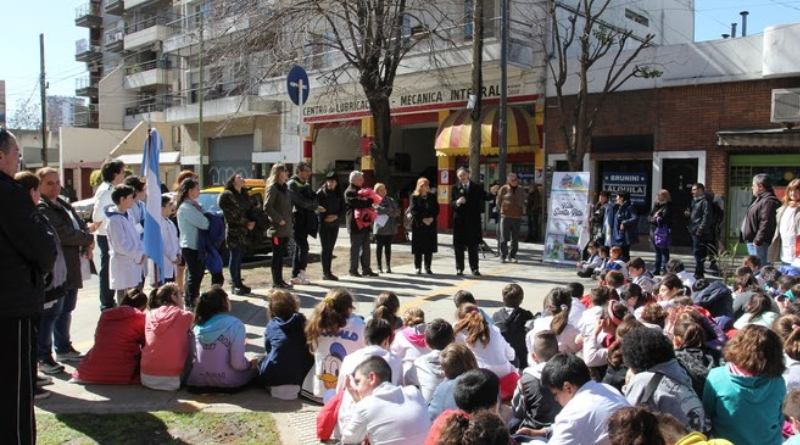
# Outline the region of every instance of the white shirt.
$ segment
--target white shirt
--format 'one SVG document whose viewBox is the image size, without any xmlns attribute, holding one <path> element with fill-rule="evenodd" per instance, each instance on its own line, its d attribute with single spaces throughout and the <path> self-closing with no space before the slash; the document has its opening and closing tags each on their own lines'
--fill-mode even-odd
<svg viewBox="0 0 800 445">
<path fill-rule="evenodd" d="M 473 346 L 466 343 L 467 334 L 463 331 L 458 333 L 455 339 L 457 343 L 466 344 L 475 355 L 479 367 L 493 371 L 500 379 L 515 371 L 515 367 L 510 362 L 514 360 L 515 356 L 515 351 L 506 341 L 499 329 L 494 326 L 489 326 L 490 331 L 488 344 L 484 345 L 481 341 L 477 341 Z"/>
<path fill-rule="evenodd" d="M 576 342 L 576 338 L 580 333 L 579 329 L 568 322 L 562 332 L 557 336 L 559 351 L 564 353 L 568 352 L 577 353 L 580 349 Z M 540 332 L 547 330 L 551 330 L 551 324 L 554 316 L 546 316 L 535 320 L 533 328 L 526 335 L 525 341 L 529 354 L 533 352 L 533 348 L 535 336 Z"/>
<path fill-rule="evenodd" d="M 371 345 L 350 353 L 345 358 L 342 362 L 339 371 L 339 376 L 336 391 L 344 389 L 347 377 L 353 374 L 356 367 L 368 358 L 374 356 L 382 357 L 390 366 L 392 373 L 392 379 L 391 383 L 398 386 L 402 384 L 402 362 L 401 358 L 397 356 L 377 345 Z M 348 424 L 351 417 L 354 413 L 355 402 L 349 392 L 345 391 L 342 400 L 339 410 L 337 423 L 339 431 L 343 431 Z"/>
<path fill-rule="evenodd" d="M 414 387 L 399 387 L 385 381 L 375 388 L 370 396 L 366 397 L 354 405 L 353 414 L 346 425 L 342 430 L 342 444 L 361 444 L 368 436 L 372 445 L 420 445 L 424 444 L 431 425 L 425 402 L 418 390 Z"/>
<path fill-rule="evenodd" d="M 573 297 L 569 316 L 569 323 L 576 327 L 578 327 L 581 317 L 586 310 L 586 308 L 583 304 L 579 298 Z"/>
<path fill-rule="evenodd" d="M 105 208 L 113 204 L 111 196 L 114 186 L 110 183 L 104 182 L 97 189 L 94 197 L 95 199 L 92 216 L 92 221 L 97 222 L 101 222 L 96 232 L 96 235 L 107 236 L 107 224 L 108 218 L 105 213 Z"/>
<path fill-rule="evenodd" d="M 552 427 L 552 435 L 547 445 L 609 445 L 610 441 L 608 437 L 608 421 L 612 414 L 621 408 L 630 406 L 624 396 L 611 386 L 590 380 L 582 386 L 556 417 Z"/>
</svg>

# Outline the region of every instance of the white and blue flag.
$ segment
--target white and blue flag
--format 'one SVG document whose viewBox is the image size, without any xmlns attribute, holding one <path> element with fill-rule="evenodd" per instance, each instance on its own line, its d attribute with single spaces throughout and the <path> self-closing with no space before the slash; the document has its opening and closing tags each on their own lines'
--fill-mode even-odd
<svg viewBox="0 0 800 445">
<path fill-rule="evenodd" d="M 161 213 L 161 188 L 159 172 L 159 156 L 163 146 L 163 141 L 156 129 L 151 129 L 149 135 L 145 140 L 142 167 L 142 175 L 145 179 L 146 201 L 144 221 L 144 246 L 146 255 L 154 262 L 157 275 L 156 283 L 163 281 L 162 275 L 164 268 L 164 249 L 160 222 L 162 218 Z"/>
</svg>

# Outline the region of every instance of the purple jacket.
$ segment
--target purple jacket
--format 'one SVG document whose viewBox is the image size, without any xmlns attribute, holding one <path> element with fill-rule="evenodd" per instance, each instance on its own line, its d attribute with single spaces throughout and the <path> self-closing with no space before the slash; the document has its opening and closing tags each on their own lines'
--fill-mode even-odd
<svg viewBox="0 0 800 445">
<path fill-rule="evenodd" d="M 250 363 L 245 356 L 246 331 L 242 322 L 237 318 L 229 314 L 217 314 L 202 325 L 195 325 L 193 329 L 195 337 L 195 346 L 193 366 L 186 385 L 201 387 L 234 388 L 243 386 L 250 382 L 256 375 L 256 370 L 252 369 Z"/>
</svg>

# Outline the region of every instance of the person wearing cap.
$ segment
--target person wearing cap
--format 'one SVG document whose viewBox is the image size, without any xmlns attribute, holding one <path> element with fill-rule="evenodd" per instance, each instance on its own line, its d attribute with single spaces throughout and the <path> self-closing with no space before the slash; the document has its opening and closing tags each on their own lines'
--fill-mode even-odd
<svg viewBox="0 0 800 445">
<path fill-rule="evenodd" d="M 317 202 L 320 207 L 324 208 L 324 211 L 318 212 L 319 228 L 319 232 L 321 247 L 321 260 L 324 279 L 336 281 L 338 277 L 332 273 L 331 267 L 333 256 L 333 250 L 338 237 L 340 223 L 344 216 L 345 207 L 343 194 L 339 182 L 337 172 L 331 171 L 325 177 L 325 182 L 319 189 L 316 194 Z"/>
</svg>

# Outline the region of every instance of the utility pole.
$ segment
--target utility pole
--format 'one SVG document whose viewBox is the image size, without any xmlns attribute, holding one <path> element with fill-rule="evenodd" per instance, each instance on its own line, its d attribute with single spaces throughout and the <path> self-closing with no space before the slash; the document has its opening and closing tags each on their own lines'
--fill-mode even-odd
<svg viewBox="0 0 800 445">
<path fill-rule="evenodd" d="M 483 47 L 484 25 L 483 20 L 484 12 L 482 0 L 471 0 L 473 17 L 472 48 L 472 94 L 469 101 L 469 105 L 471 105 L 471 115 L 472 121 L 471 125 L 469 165 L 471 179 L 475 182 L 480 182 L 480 160 L 482 140 L 481 135 L 482 69 L 482 55 Z"/>
<path fill-rule="evenodd" d="M 505 183 L 507 176 L 506 168 L 507 166 L 507 77 L 509 17 L 508 16 L 508 0 L 501 0 L 501 41 L 500 70 L 501 74 L 500 85 L 501 95 L 499 115 L 499 159 L 498 182 Z"/>
<path fill-rule="evenodd" d="M 45 65 L 44 34 L 40 34 L 40 81 L 41 109 L 41 137 L 42 147 L 41 151 L 42 167 L 48 167 L 47 148 L 47 122 L 46 91 L 47 85 L 45 75 Z"/>
<path fill-rule="evenodd" d="M 204 147 L 203 117 L 204 97 L 205 91 L 204 80 L 204 15 L 204 7 L 199 10 L 200 17 L 199 32 L 199 82 L 198 90 L 199 96 L 199 115 L 198 132 L 199 154 L 199 164 L 198 179 L 201 189 L 204 187 L 204 165 L 203 161 Z"/>
</svg>

